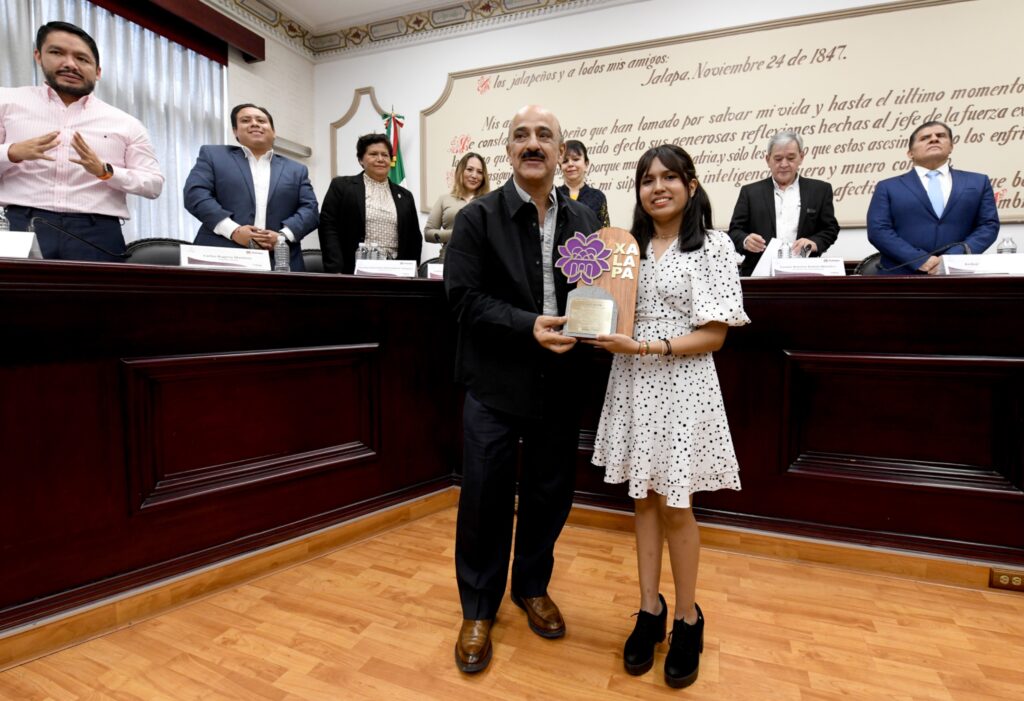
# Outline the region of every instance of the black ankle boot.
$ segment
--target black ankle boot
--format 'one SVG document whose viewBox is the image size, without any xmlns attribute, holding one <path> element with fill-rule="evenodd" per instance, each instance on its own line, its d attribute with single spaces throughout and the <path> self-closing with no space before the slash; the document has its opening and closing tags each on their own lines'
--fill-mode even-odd
<svg viewBox="0 0 1024 701">
<path fill-rule="evenodd" d="M 662 609 L 658 616 L 641 610 L 636 614 L 637 620 L 633 631 L 625 643 L 623 655 L 625 668 L 630 675 L 640 675 L 645 673 L 653 666 L 654 658 L 654 646 L 665 639 L 666 632 L 667 606 L 663 597 L 659 592 L 659 602 Z"/>
<path fill-rule="evenodd" d="M 697 679 L 699 668 L 699 657 L 703 650 L 704 618 L 700 607 L 696 606 L 698 621 L 691 625 L 687 624 L 682 620 L 674 620 L 672 632 L 670 636 L 670 646 L 665 662 L 665 678 L 667 685 L 673 688 L 684 688 L 694 683 Z"/>
</svg>

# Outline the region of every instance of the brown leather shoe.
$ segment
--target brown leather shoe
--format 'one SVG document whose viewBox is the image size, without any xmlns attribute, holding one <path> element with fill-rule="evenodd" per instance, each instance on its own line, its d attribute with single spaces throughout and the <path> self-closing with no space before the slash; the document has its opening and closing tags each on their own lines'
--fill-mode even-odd
<svg viewBox="0 0 1024 701">
<path fill-rule="evenodd" d="M 529 627 L 538 635 L 545 638 L 558 638 L 564 636 L 566 630 L 564 621 L 556 604 L 546 595 L 535 597 L 522 597 L 512 594 L 512 601 L 527 613 Z"/>
<path fill-rule="evenodd" d="M 459 670 L 465 673 L 473 673 L 481 671 L 489 664 L 492 654 L 492 648 L 490 640 L 490 633 L 492 625 L 492 620 L 478 620 L 464 619 L 455 648 L 455 661 Z"/>
</svg>

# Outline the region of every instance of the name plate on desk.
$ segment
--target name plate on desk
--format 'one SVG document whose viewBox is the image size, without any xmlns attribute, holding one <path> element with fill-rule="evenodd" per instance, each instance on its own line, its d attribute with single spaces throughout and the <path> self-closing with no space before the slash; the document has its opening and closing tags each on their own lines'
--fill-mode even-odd
<svg viewBox="0 0 1024 701">
<path fill-rule="evenodd" d="M 941 273 L 947 275 L 1008 275 L 1017 276 L 1024 275 L 1024 254 L 991 254 L 987 255 L 941 255 Z"/>
<path fill-rule="evenodd" d="M 411 278 L 416 278 L 417 261 L 412 260 L 382 260 L 356 259 L 355 264 L 354 275 Z"/>
<path fill-rule="evenodd" d="M 186 267 L 204 269 L 252 270 L 271 271 L 269 251 L 262 249 L 232 248 L 209 246 L 200 246 L 183 243 L 180 247 L 180 267 Z"/>
<path fill-rule="evenodd" d="M 429 263 L 427 267 L 427 278 L 430 279 L 442 280 L 444 267 L 443 263 Z"/>
<path fill-rule="evenodd" d="M 0 233 L 0 257 L 6 258 L 35 259 L 42 259 L 35 233 L 26 231 L 7 231 Z"/>
<path fill-rule="evenodd" d="M 845 266 L 842 258 L 834 257 L 823 257 L 821 258 L 788 258 L 776 259 L 772 261 L 772 277 L 807 276 L 845 276 Z"/>
</svg>

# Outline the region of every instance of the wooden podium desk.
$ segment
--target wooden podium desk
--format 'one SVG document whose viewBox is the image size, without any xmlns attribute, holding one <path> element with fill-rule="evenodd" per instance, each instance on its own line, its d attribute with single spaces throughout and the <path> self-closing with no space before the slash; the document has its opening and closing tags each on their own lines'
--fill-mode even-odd
<svg viewBox="0 0 1024 701">
<path fill-rule="evenodd" d="M 454 329 L 440 282 L 323 275 L 204 271 L 156 267 L 32 261 L 0 261 L 0 308 L 4 317 L 0 380 L 0 631 L 361 515 L 459 481 L 461 392 L 452 382 Z M 1024 481 L 1022 435 L 1024 375 L 1024 280 L 1020 279 L 843 278 L 743 281 L 750 326 L 732 330 L 717 362 L 741 469 L 743 491 L 698 495 L 696 503 L 703 521 L 1016 564 L 1024 564 Z M 630 510 L 623 486 L 606 486 L 589 458 L 610 360 L 595 350 L 580 357 L 593 368 L 577 467 L 577 502 Z"/>
<path fill-rule="evenodd" d="M 451 485 L 459 448 L 459 397 L 452 381 L 453 333 L 442 286 L 432 281 L 375 279 L 327 275 L 208 271 L 167 267 L 32 261 L 0 261 L 0 308 L 4 317 L 0 372 L 0 630 L 287 539 Z"/>
<path fill-rule="evenodd" d="M 700 520 L 798 535 L 923 551 L 985 561 L 1024 564 L 1024 278 L 881 277 L 745 279 L 742 284 L 750 326 L 730 330 L 724 348 L 715 356 L 741 472 L 742 490 L 696 495 L 695 504 Z M 629 508 L 624 488 L 601 484 L 601 470 L 580 464 L 577 499 L 605 506 Z M 589 411 L 584 428 L 595 430 L 598 413 Z"/>
</svg>

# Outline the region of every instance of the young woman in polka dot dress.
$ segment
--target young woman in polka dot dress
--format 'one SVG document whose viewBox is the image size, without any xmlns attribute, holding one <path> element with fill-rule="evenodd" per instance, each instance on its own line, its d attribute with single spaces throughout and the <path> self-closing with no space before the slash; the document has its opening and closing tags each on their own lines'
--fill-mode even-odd
<svg viewBox="0 0 1024 701">
<path fill-rule="evenodd" d="M 616 333 L 591 342 L 615 354 L 595 444 L 593 463 L 605 467 L 605 482 L 629 482 L 629 494 L 634 500 L 641 605 L 635 626 L 624 647 L 624 664 L 630 674 L 643 674 L 653 666 L 655 645 L 666 638 L 667 605 L 659 589 L 663 543 L 667 537 L 675 591 L 674 621 L 665 666 L 666 683 L 679 689 L 696 681 L 703 642 L 704 616 L 695 601 L 700 535 L 690 507 L 692 492 L 740 488 L 737 462 L 711 352 L 722 347 L 728 327 L 747 324 L 733 243 L 725 233 L 711 230 L 711 206 L 689 155 L 680 147 L 664 145 L 647 150 L 638 163 L 633 231 L 642 252 L 634 338 Z"/>
</svg>

